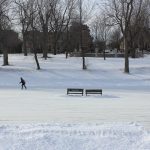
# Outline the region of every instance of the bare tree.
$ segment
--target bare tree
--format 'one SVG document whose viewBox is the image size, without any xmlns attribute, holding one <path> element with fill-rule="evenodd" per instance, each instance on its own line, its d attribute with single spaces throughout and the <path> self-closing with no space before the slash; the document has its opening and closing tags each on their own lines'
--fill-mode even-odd
<svg viewBox="0 0 150 150">
<path fill-rule="evenodd" d="M 112 29 L 114 30 L 110 33 L 110 37 L 109 41 L 110 39 L 109 45 L 111 48 L 116 49 L 117 49 L 117 52 L 120 51 L 120 45 L 121 37 L 121 33 L 120 28 L 115 28 L 117 29 Z"/>
<path fill-rule="evenodd" d="M 47 57 L 48 51 L 48 41 L 49 35 L 48 37 L 49 31 L 49 25 L 50 19 L 52 15 L 53 7 L 56 5 L 57 1 L 58 0 L 37 0 L 38 11 L 38 15 L 41 28 L 42 33 L 43 35 L 42 39 L 43 39 L 42 43 L 43 47 L 42 45 L 43 51 L 43 56 L 46 60 L 48 56 Z"/>
<path fill-rule="evenodd" d="M 37 67 L 38 71 L 40 68 L 40 67 L 37 55 L 36 42 L 36 34 L 35 34 L 37 30 L 38 26 L 38 9 L 36 0 L 14 0 L 15 5 L 16 3 L 17 9 L 15 10 L 16 16 L 17 14 L 17 19 L 21 25 L 22 29 L 23 43 L 23 45 L 24 55 L 27 56 L 27 46 L 26 48 L 27 43 L 26 43 L 29 37 L 30 37 L 32 44 L 32 48 L 34 55 L 35 60 Z"/>
<path fill-rule="evenodd" d="M 28 54 L 26 45 L 27 39 L 27 33 L 31 24 L 30 19 L 29 9 L 30 7 L 30 1 L 32 0 L 14 0 L 14 2 L 16 5 L 16 6 L 14 10 L 15 15 L 17 16 L 17 20 L 19 21 L 19 26 L 20 24 L 22 29 L 23 43 L 23 51 L 25 56 L 27 56 L 27 54 Z"/>
<path fill-rule="evenodd" d="M 9 22 L 10 24 L 10 20 L 8 14 L 10 5 L 8 4 L 10 4 L 9 0 L 0 0 L 0 43 L 3 53 L 3 65 L 9 65 L 8 58 L 8 49 L 6 41 L 8 36 L 4 31 L 8 29 L 10 29 Z"/>
<path fill-rule="evenodd" d="M 105 43 L 105 45 L 103 51 L 104 61 L 106 58 L 105 53 L 106 45 L 107 47 L 107 42 L 109 38 L 110 33 L 111 25 L 109 22 L 109 19 L 105 16 L 107 15 L 103 13 L 102 12 L 100 16 L 96 16 L 94 21 L 93 22 L 92 27 L 93 25 L 93 29 L 95 30 L 96 41 L 99 42 L 97 41 L 104 43 Z"/>
<path fill-rule="evenodd" d="M 148 1 L 146 0 L 137 0 L 134 4 L 134 12 L 132 16 L 131 24 L 129 30 L 129 44 L 131 52 L 132 59 L 133 58 L 137 57 L 135 55 L 136 50 L 135 50 L 138 46 L 139 48 L 141 47 L 140 45 L 141 41 L 140 43 L 139 38 L 140 40 L 142 35 L 143 39 L 145 39 L 143 35 L 143 32 L 144 34 L 146 28 L 150 28 L 147 25 L 148 17 L 149 13 L 148 15 Z"/>
<path fill-rule="evenodd" d="M 128 43 L 129 31 L 131 23 L 131 19 L 133 14 L 134 6 L 134 1 L 136 0 L 111 0 L 111 4 L 109 5 L 111 10 L 111 13 L 110 11 L 109 16 L 112 20 L 114 24 L 118 24 L 120 27 L 121 31 L 123 35 L 124 41 L 124 47 L 125 55 L 124 53 L 125 59 L 125 64 L 124 71 L 125 73 L 129 73 L 129 54 Z"/>
<path fill-rule="evenodd" d="M 83 0 L 79 0 L 79 16 L 80 20 L 79 18 L 80 26 L 80 46 L 82 57 L 82 68 L 83 70 L 87 69 L 86 63 L 85 60 L 85 47 L 84 49 L 82 40 L 83 36 L 82 33 L 83 31 L 83 27 L 84 23 L 88 22 L 91 15 L 94 9 L 95 3 L 95 1 L 91 6 L 91 4 L 87 6 L 87 5 L 84 4 L 85 7 L 83 7 Z"/>
<path fill-rule="evenodd" d="M 35 61 L 37 66 L 37 70 L 40 70 L 41 69 L 40 66 L 37 55 L 36 42 L 36 36 L 35 38 L 36 34 L 35 34 L 37 30 L 37 26 L 36 26 L 38 22 L 37 15 L 38 17 L 37 4 L 35 0 L 31 0 L 30 3 L 30 7 L 29 11 L 30 15 L 31 29 L 32 33 L 31 37 L 32 35 L 32 40 L 33 50 Z"/>
<path fill-rule="evenodd" d="M 79 3 L 80 8 L 79 6 L 80 10 L 80 46 L 82 57 L 82 68 L 83 70 L 87 69 L 85 62 L 85 50 L 83 46 L 83 44 L 82 40 L 83 42 L 82 37 L 83 39 L 82 33 L 82 29 L 83 31 L 82 26 L 82 0 L 80 0 L 80 5 Z"/>
<path fill-rule="evenodd" d="M 58 54 L 57 53 L 57 45 L 58 41 L 61 36 L 61 35 L 63 32 L 68 30 L 69 26 L 72 16 L 74 8 L 75 2 L 75 0 L 64 0 L 58 3 L 59 2 L 57 2 L 54 8 L 53 7 L 52 16 L 50 22 L 50 29 L 53 34 L 53 45 L 54 55 Z"/>
</svg>

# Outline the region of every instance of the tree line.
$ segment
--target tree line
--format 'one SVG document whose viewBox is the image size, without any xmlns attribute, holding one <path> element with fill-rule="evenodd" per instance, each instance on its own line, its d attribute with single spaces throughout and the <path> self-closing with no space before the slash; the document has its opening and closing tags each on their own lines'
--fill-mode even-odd
<svg viewBox="0 0 150 150">
<path fill-rule="evenodd" d="M 150 42 L 150 0 L 106 0 L 103 2 L 94 2 L 90 5 L 86 3 L 82 0 L 0 0 L 0 49 L 3 51 L 4 65 L 8 65 L 8 51 L 9 45 L 15 42 L 9 36 L 6 32 L 14 26 L 17 25 L 21 34 L 22 39 L 23 43 L 23 52 L 26 57 L 28 54 L 26 41 L 27 43 L 28 38 L 27 34 L 30 32 L 31 40 L 33 49 L 34 57 L 37 65 L 37 69 L 40 69 L 40 65 L 38 61 L 37 52 L 38 52 L 36 47 L 37 43 L 37 37 L 36 33 L 38 30 L 41 34 L 41 41 L 43 57 L 44 59 L 48 59 L 48 53 L 49 47 L 48 43 L 50 38 L 49 33 L 53 33 L 53 54 L 56 55 L 57 53 L 57 45 L 61 36 L 65 31 L 65 36 L 64 40 L 66 44 L 65 46 L 66 58 L 70 50 L 70 45 L 76 47 L 81 50 L 83 69 L 86 69 L 85 54 L 86 50 L 83 45 L 84 45 L 83 38 L 83 33 L 85 29 L 89 32 L 90 36 L 90 30 L 86 24 L 90 25 L 91 32 L 93 39 L 90 37 L 93 42 L 91 45 L 91 48 L 95 48 L 97 46 L 102 47 L 105 57 L 105 50 L 108 43 L 110 47 L 118 49 L 120 48 L 120 42 L 122 42 L 124 47 L 124 56 L 125 60 L 124 71 L 125 73 L 129 73 L 129 56 L 135 57 L 136 48 L 143 50 Z M 73 32 L 71 36 L 69 35 L 74 30 L 79 32 Z M 74 39 L 74 42 L 71 42 L 70 38 Z M 77 26 L 72 27 L 73 23 Z"/>
</svg>

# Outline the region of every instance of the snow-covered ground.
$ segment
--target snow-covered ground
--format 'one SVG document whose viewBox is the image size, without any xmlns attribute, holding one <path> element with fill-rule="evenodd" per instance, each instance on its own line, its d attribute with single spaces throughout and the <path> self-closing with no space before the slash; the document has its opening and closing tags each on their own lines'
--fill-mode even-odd
<svg viewBox="0 0 150 150">
<path fill-rule="evenodd" d="M 9 58 L 10 66 L 0 66 L 0 150 L 6 150 L 11 149 L 20 150 L 24 149 L 39 150 L 89 150 L 150 150 L 150 65 L 150 56 L 137 59 L 130 59 L 130 69 L 131 73 L 128 75 L 123 73 L 124 59 L 122 58 L 109 58 L 105 61 L 101 58 L 87 58 L 86 60 L 88 69 L 84 71 L 81 68 L 81 58 L 71 58 L 65 59 L 64 55 L 53 56 L 46 61 L 39 57 L 40 64 L 42 69 L 40 71 L 36 70 L 35 62 L 32 56 L 25 57 L 21 55 L 10 55 Z M 66 90 L 67 87 L 88 88 L 103 88 L 103 96 L 96 95 L 86 96 L 66 96 Z M 19 81 L 21 76 L 26 79 L 28 90 L 20 90 Z M 2 57 L 0 57 L 0 64 L 2 64 Z"/>
<path fill-rule="evenodd" d="M 29 88 L 39 88 L 65 89 L 68 87 L 96 88 L 120 89 L 149 90 L 150 86 L 150 67 L 149 65 L 150 61 L 150 57 L 143 58 L 137 59 L 131 59 L 130 62 L 131 70 L 131 74 L 129 75 L 123 73 L 124 62 L 124 58 L 109 58 L 105 61 L 101 58 L 87 58 L 86 61 L 88 70 L 84 71 L 82 69 L 82 60 L 79 58 L 73 58 L 65 59 L 65 55 L 53 56 L 46 61 L 40 58 L 40 62 L 42 70 L 37 71 L 34 59 L 32 56 L 25 57 L 21 55 L 15 56 L 17 55 L 10 55 L 10 62 L 11 66 L 5 67 L 1 66 L 0 69 L 1 76 L 0 81 L 0 87 L 5 88 L 18 88 L 18 84 L 20 76 L 23 76 L 27 80 Z M 0 64 L 2 64 L 2 57 L 0 57 Z"/>
<path fill-rule="evenodd" d="M 15 125 L 4 125 L 0 126 L 0 149 L 3 150 L 149 150 L 150 146 L 150 133 L 146 131 L 141 127 L 133 123 L 129 124 L 94 124 L 96 125 L 90 124 L 37 124 Z"/>
</svg>

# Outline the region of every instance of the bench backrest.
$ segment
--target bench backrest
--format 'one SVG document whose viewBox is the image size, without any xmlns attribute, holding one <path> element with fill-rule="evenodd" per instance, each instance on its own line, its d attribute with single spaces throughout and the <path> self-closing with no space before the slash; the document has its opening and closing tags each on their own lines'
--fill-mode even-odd
<svg viewBox="0 0 150 150">
<path fill-rule="evenodd" d="M 72 89 L 67 89 L 67 91 L 74 92 L 83 92 L 83 89 L 76 89 L 70 88 Z"/>
<path fill-rule="evenodd" d="M 86 89 L 86 92 L 92 92 L 95 93 L 93 92 L 97 93 L 101 93 L 102 91 L 102 89 Z"/>
</svg>

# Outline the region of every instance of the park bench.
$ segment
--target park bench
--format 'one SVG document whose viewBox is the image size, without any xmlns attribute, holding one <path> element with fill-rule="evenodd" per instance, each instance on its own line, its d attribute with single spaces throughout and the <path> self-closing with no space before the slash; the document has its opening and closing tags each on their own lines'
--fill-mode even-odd
<svg viewBox="0 0 150 150">
<path fill-rule="evenodd" d="M 68 88 L 67 91 L 67 95 L 72 94 L 81 94 L 83 97 L 84 89 L 78 89 L 72 88 Z"/>
<path fill-rule="evenodd" d="M 86 89 L 85 93 L 86 91 L 86 96 L 89 94 L 101 94 L 102 96 L 102 89 Z"/>
</svg>

